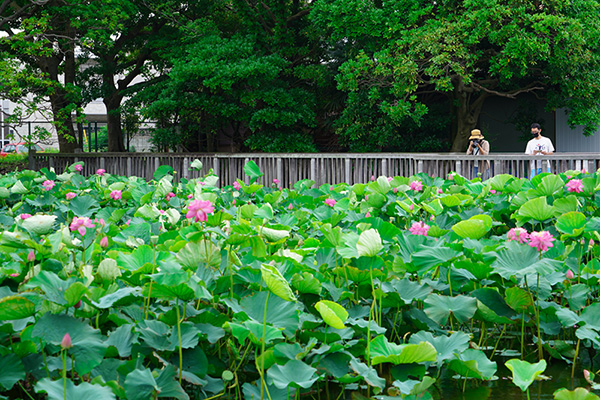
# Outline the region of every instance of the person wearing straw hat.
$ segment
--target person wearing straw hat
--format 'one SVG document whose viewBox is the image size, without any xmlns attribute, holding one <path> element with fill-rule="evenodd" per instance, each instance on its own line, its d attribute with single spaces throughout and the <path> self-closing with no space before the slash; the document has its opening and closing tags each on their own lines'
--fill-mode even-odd
<svg viewBox="0 0 600 400">
<path fill-rule="evenodd" d="M 479 129 L 473 129 L 469 138 L 469 146 L 466 153 L 468 155 L 488 155 L 490 150 L 489 142 L 485 140 Z M 478 173 L 479 167 L 478 162 L 475 162 L 473 169 L 474 175 L 476 178 Z M 489 161 L 482 165 L 482 172 L 489 172 Z"/>
</svg>

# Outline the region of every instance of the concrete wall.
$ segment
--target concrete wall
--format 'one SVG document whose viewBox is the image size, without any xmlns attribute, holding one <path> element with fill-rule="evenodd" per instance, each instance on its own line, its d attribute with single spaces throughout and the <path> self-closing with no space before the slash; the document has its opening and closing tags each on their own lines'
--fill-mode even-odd
<svg viewBox="0 0 600 400">
<path fill-rule="evenodd" d="M 598 130 L 593 136 L 583 136 L 583 126 L 578 126 L 574 129 L 570 128 L 567 122 L 568 117 L 564 109 L 556 110 L 556 145 L 557 151 L 564 152 L 591 152 L 595 153 L 600 152 L 600 134 Z"/>
</svg>

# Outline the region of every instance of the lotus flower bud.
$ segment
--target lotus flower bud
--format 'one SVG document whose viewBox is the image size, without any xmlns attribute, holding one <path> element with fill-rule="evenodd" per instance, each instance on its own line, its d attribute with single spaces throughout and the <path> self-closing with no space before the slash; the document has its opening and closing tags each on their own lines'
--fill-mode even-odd
<svg viewBox="0 0 600 400">
<path fill-rule="evenodd" d="M 28 253 L 27 257 L 27 261 L 29 262 L 33 262 L 35 259 L 35 254 L 33 250 L 32 250 Z"/>
<path fill-rule="evenodd" d="M 570 280 L 574 278 L 575 277 L 573 272 L 569 269 L 566 274 L 566 278 Z"/>
<path fill-rule="evenodd" d="M 107 235 L 106 237 L 105 235 L 100 241 L 100 246 L 103 248 L 107 248 L 109 244 Z"/>
<path fill-rule="evenodd" d="M 66 350 L 72 347 L 72 341 L 70 335 L 67 333 L 66 333 L 63 338 L 61 342 L 61 348 Z"/>
</svg>

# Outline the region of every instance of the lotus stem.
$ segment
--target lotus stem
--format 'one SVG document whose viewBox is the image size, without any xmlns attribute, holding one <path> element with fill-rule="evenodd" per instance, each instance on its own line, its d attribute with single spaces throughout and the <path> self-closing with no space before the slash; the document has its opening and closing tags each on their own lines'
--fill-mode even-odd
<svg viewBox="0 0 600 400">
<path fill-rule="evenodd" d="M 536 305 L 535 312 L 536 320 L 536 324 L 538 339 L 538 346 L 539 360 L 540 362 L 543 358 L 543 351 L 541 335 L 540 331 L 539 314 L 539 272 L 537 275 L 536 300 Z"/>
<path fill-rule="evenodd" d="M 63 365 L 62 375 L 63 381 L 63 386 L 64 400 L 67 400 L 67 379 L 66 374 L 67 376 L 66 361 L 66 350 L 63 349 L 61 352 L 61 356 Z"/>
<path fill-rule="evenodd" d="M 575 373 L 576 361 L 577 360 L 580 346 L 581 339 L 578 339 L 576 347 L 575 355 L 573 359 L 573 364 L 572 368 L 571 377 L 573 379 Z"/>
<path fill-rule="evenodd" d="M 181 334 L 181 326 L 180 328 L 181 322 L 179 306 L 179 298 L 177 298 L 176 303 L 176 308 L 177 326 L 178 342 L 179 364 L 179 383 L 180 385 L 182 381 L 182 377 L 183 365 L 182 367 L 183 359 L 182 355 Z"/>
<path fill-rule="evenodd" d="M 267 395 L 270 400 L 270 396 L 268 392 L 264 378 L 264 358 L 265 348 L 266 330 L 267 310 L 268 302 L 270 294 L 270 290 L 267 290 L 267 295 L 265 301 L 264 311 L 263 324 L 263 328 L 261 346 L 261 360 L 260 364 L 261 390 L 261 400 L 265 399 L 264 398 L 264 388 L 267 392 Z"/>
</svg>

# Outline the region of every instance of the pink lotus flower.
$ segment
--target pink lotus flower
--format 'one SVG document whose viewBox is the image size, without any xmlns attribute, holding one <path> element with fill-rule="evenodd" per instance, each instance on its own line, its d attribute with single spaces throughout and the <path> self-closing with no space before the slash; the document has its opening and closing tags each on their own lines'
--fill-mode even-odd
<svg viewBox="0 0 600 400">
<path fill-rule="evenodd" d="M 110 194 L 110 198 L 114 200 L 117 200 L 122 198 L 122 194 L 121 190 L 113 190 Z"/>
<path fill-rule="evenodd" d="M 513 228 L 508 231 L 507 236 L 509 240 L 519 241 L 521 243 L 525 243 L 529 240 L 530 236 L 527 231 L 523 228 Z"/>
<path fill-rule="evenodd" d="M 12 277 L 18 277 L 19 275 L 19 273 L 13 273 L 9 275 Z"/>
<path fill-rule="evenodd" d="M 431 227 L 423 222 L 414 222 L 410 228 L 409 229 L 410 232 L 414 235 L 420 235 L 427 236 L 427 233 L 430 228 Z"/>
<path fill-rule="evenodd" d="M 365 218 L 370 218 L 371 216 L 370 212 L 368 212 L 365 214 Z"/>
<path fill-rule="evenodd" d="M 66 199 L 69 200 L 71 200 L 77 196 L 77 194 L 73 192 L 68 192 L 66 195 Z"/>
<path fill-rule="evenodd" d="M 288 205 L 288 210 L 293 210 L 293 205 L 291 204 Z"/>
<path fill-rule="evenodd" d="M 492 189 L 491 188 L 489 192 L 492 194 L 496 194 L 498 192 L 496 190 Z"/>
<path fill-rule="evenodd" d="M 448 175 L 448 180 L 453 180 L 454 176 L 455 175 L 451 173 L 451 174 Z"/>
<path fill-rule="evenodd" d="M 589 247 L 593 247 L 595 243 L 592 238 L 591 240 L 590 238 L 588 245 Z"/>
<path fill-rule="evenodd" d="M 55 182 L 51 180 L 45 180 L 42 184 L 46 191 L 50 191 L 55 185 Z"/>
<path fill-rule="evenodd" d="M 334 207 L 336 203 L 337 202 L 333 199 L 329 198 L 325 200 L 325 204 L 329 206 Z"/>
<path fill-rule="evenodd" d="M 188 200 L 189 199 L 192 199 L 194 197 L 192 196 L 194 195 L 191 194 L 187 195 Z"/>
<path fill-rule="evenodd" d="M 443 189 L 439 188 L 437 192 L 439 193 L 437 194 L 443 194 Z"/>
<path fill-rule="evenodd" d="M 70 335 L 67 333 L 66 333 L 63 338 L 61 342 L 61 348 L 65 350 L 71 348 L 72 346 L 72 341 Z"/>
<path fill-rule="evenodd" d="M 422 191 L 423 189 L 423 184 L 420 182 L 422 181 L 414 181 L 410 183 L 410 190 L 412 190 L 416 192 Z"/>
<path fill-rule="evenodd" d="M 164 210 L 159 210 L 159 212 L 161 215 L 165 215 L 166 213 L 166 211 Z"/>
<path fill-rule="evenodd" d="M 27 261 L 30 262 L 34 261 L 35 259 L 35 254 L 33 250 L 32 250 L 28 253 L 27 257 Z"/>
<path fill-rule="evenodd" d="M 277 178 L 273 179 L 273 183 L 277 185 L 280 183 L 279 179 L 275 179 Z"/>
<path fill-rule="evenodd" d="M 387 177 L 388 182 L 391 182 L 393 178 L 391 177 Z"/>
<path fill-rule="evenodd" d="M 166 196 L 166 201 L 168 201 L 172 198 L 177 196 L 172 192 L 169 192 Z"/>
<path fill-rule="evenodd" d="M 414 204 L 410 204 L 409 206 L 409 210 L 412 211 L 414 211 L 415 207 Z"/>
<path fill-rule="evenodd" d="M 207 221 L 207 214 L 214 212 L 214 208 L 212 204 L 209 200 L 204 201 L 198 200 L 193 200 L 188 207 L 188 211 L 185 218 L 194 218 L 194 222 L 203 221 Z"/>
<path fill-rule="evenodd" d="M 567 190 L 570 192 L 580 193 L 583 192 L 583 185 L 581 181 L 577 179 L 573 179 L 566 183 Z"/>
<path fill-rule="evenodd" d="M 566 278 L 570 280 L 574 279 L 575 276 L 573 272 L 569 269 L 566 274 Z"/>
<path fill-rule="evenodd" d="M 398 188 L 396 187 L 395 187 L 392 189 L 393 193 L 397 193 L 398 192 Z"/>
<path fill-rule="evenodd" d="M 541 252 L 547 251 L 551 247 L 553 247 L 552 241 L 555 240 L 549 232 L 545 231 L 539 232 L 532 232 L 530 235 L 530 241 L 529 245 L 535 248 Z"/>
<path fill-rule="evenodd" d="M 126 223 L 127 226 L 129 226 L 131 222 L 131 219 L 129 219 Z"/>
<path fill-rule="evenodd" d="M 106 237 L 105 235 L 100 241 L 100 246 L 103 248 L 107 248 L 109 244 L 107 235 Z"/>
<path fill-rule="evenodd" d="M 95 226 L 92 222 L 90 218 L 86 217 L 75 217 L 70 225 L 70 230 L 72 231 L 76 231 L 81 234 L 80 235 L 84 236 L 86 233 L 86 228 L 95 228 Z"/>
<path fill-rule="evenodd" d="M 80 164 L 75 164 L 74 166 L 74 170 L 78 172 L 81 172 L 83 170 L 83 166 Z"/>
<path fill-rule="evenodd" d="M 376 179 L 374 175 L 372 175 L 370 179 L 371 181 L 375 181 Z"/>
<path fill-rule="evenodd" d="M 232 204 L 235 205 L 236 205 L 236 199 L 233 199 Z"/>
<path fill-rule="evenodd" d="M 105 226 L 105 222 L 103 218 L 95 218 L 94 221 L 95 223 L 99 223 L 103 228 Z"/>
<path fill-rule="evenodd" d="M 334 186 L 330 186 L 329 190 L 332 191 L 334 190 Z"/>
<path fill-rule="evenodd" d="M 19 217 L 22 219 L 20 220 L 24 220 L 33 216 L 31 214 L 23 213 L 22 215 L 21 213 Z"/>
<path fill-rule="evenodd" d="M 587 172 L 585 168 L 582 168 L 581 171 L 582 174 L 586 174 Z"/>
<path fill-rule="evenodd" d="M 241 188 L 241 186 L 239 182 L 235 181 L 234 183 L 233 181 L 233 187 L 234 189 L 239 191 Z"/>
<path fill-rule="evenodd" d="M 96 172 L 96 174 L 100 176 L 104 176 L 106 172 L 105 169 L 98 169 Z"/>
</svg>

